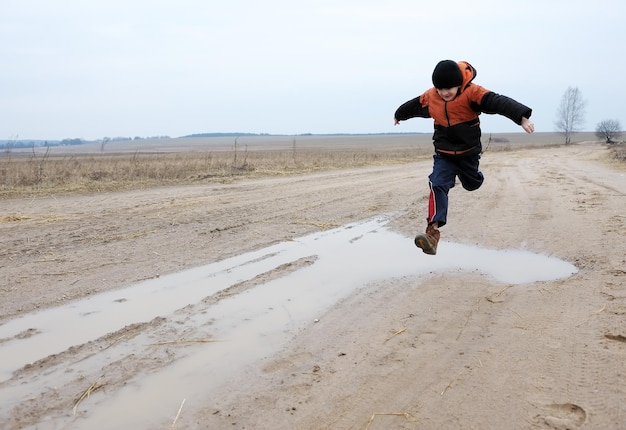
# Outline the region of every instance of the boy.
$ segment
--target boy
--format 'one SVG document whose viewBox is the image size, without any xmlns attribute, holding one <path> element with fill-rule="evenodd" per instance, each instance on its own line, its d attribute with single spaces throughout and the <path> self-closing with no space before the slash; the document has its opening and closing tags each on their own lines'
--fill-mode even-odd
<svg viewBox="0 0 626 430">
<path fill-rule="evenodd" d="M 435 149 L 433 169 L 429 177 L 430 190 L 426 233 L 415 236 L 415 244 L 427 254 L 435 255 L 440 235 L 439 228 L 447 223 L 448 193 L 455 183 L 455 177 L 459 178 L 461 184 L 467 191 L 474 191 L 482 185 L 484 178 L 479 169 L 480 155 L 482 151 L 479 118 L 480 113 L 503 115 L 522 127 L 528 133 L 534 133 L 534 125 L 529 119 L 533 110 L 512 99 L 495 93 L 472 82 L 478 72 L 469 63 L 445 60 L 438 63 L 433 71 L 432 80 L 434 86 L 418 97 L 403 104 L 396 111 L 394 117 L 394 126 L 400 122 L 415 117 L 434 118 L 433 144 Z"/>
</svg>

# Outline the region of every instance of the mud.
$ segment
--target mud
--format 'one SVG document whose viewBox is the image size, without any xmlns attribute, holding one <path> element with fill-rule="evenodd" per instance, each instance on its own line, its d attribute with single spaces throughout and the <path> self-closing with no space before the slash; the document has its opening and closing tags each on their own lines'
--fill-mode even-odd
<svg viewBox="0 0 626 430">
<path fill-rule="evenodd" d="M 3 247 L 0 388 L 1 428 L 135 428 L 344 429 L 353 428 L 619 428 L 624 425 L 626 397 L 624 333 L 626 253 L 626 176 L 623 168 L 608 162 L 597 145 L 584 144 L 567 147 L 486 154 L 482 160 L 487 183 L 475 193 L 452 189 L 450 218 L 437 256 L 426 256 L 414 247 L 411 235 L 423 229 L 425 181 L 431 163 L 425 159 L 409 165 L 376 167 L 225 184 L 2 202 L 8 216 L 1 226 Z"/>
</svg>

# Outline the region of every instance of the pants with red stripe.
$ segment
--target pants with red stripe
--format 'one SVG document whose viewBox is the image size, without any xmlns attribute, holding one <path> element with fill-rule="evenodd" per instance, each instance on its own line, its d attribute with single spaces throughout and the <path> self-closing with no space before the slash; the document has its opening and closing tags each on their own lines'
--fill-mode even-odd
<svg viewBox="0 0 626 430">
<path fill-rule="evenodd" d="M 448 191 L 455 186 L 455 178 L 458 177 L 463 188 L 469 191 L 473 191 L 479 188 L 482 184 L 484 180 L 484 176 L 479 170 L 479 166 L 480 154 L 465 156 L 446 156 L 434 154 L 433 170 L 429 177 L 430 193 L 428 207 L 428 225 L 437 222 L 439 227 L 443 226 L 447 223 L 448 201 Z"/>
</svg>

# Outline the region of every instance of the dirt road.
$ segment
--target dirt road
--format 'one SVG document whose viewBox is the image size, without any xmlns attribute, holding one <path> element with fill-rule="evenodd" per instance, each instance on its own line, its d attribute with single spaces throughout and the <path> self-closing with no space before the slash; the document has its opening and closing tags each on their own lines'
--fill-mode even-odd
<svg viewBox="0 0 626 430">
<path fill-rule="evenodd" d="M 26 361 L 0 382 L 1 428 L 121 428 L 105 415 L 129 418 L 150 428 L 273 429 L 470 429 L 527 429 L 626 428 L 626 168 L 607 162 L 605 150 L 594 144 L 581 144 L 565 147 L 485 154 L 482 165 L 487 180 L 481 189 L 471 194 L 457 187 L 451 190 L 449 224 L 441 230 L 444 241 L 501 250 L 522 249 L 572 262 L 579 272 L 564 279 L 518 285 L 501 283 L 472 271 L 436 271 L 427 275 L 394 277 L 366 283 L 328 309 L 317 321 L 283 329 L 287 344 L 225 375 L 210 393 L 196 388 L 154 417 L 160 393 L 179 388 L 181 375 L 170 371 L 213 345 L 215 322 L 194 323 L 227 297 L 241 296 L 272 280 L 314 264 L 317 256 L 309 255 L 181 307 L 176 312 L 128 324 L 31 363 Z M 386 214 L 391 230 L 410 238 L 424 227 L 426 186 L 431 160 L 425 158 L 409 165 L 376 167 L 216 184 L 165 188 L 85 196 L 9 200 L 1 202 L 0 330 L 39 310 L 82 303 L 85 298 L 286 242 L 310 234 Z M 0 351 L 44 335 L 47 327 L 32 327 L 0 340 Z M 170 388 L 159 374 L 179 375 Z M 141 402 L 135 403 L 127 392 L 138 389 Z M 183 339 L 207 340 L 193 344 L 175 342 Z M 416 259 L 439 258 L 421 255 L 414 249 Z"/>
</svg>

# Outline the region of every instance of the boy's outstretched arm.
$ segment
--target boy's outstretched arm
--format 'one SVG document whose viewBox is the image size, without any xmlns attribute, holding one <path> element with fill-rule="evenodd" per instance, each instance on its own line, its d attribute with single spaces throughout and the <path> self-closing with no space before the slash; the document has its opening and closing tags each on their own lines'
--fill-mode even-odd
<svg viewBox="0 0 626 430">
<path fill-rule="evenodd" d="M 510 119 L 523 128 L 528 133 L 534 132 L 534 125 L 529 119 L 532 113 L 532 109 L 524 105 L 509 97 L 498 94 L 491 91 L 488 91 L 482 98 L 478 107 L 481 112 L 489 114 L 497 114 L 502 115 Z"/>
<path fill-rule="evenodd" d="M 402 104 L 396 111 L 394 115 L 394 125 L 397 125 L 401 121 L 416 117 L 428 118 L 430 117 L 427 106 L 422 106 L 419 96 Z"/>
</svg>

